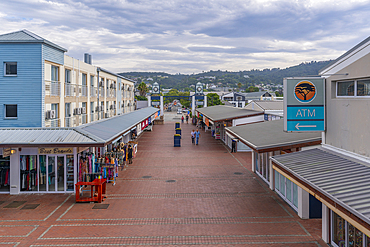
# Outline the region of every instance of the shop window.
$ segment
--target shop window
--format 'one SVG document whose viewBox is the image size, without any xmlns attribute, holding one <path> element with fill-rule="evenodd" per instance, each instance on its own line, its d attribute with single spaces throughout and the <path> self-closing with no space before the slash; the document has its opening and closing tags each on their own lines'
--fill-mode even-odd
<svg viewBox="0 0 370 247">
<path fill-rule="evenodd" d="M 37 160 L 36 155 L 21 155 L 20 158 L 20 190 L 23 191 L 37 191 L 38 189 L 37 168 Z"/>
<path fill-rule="evenodd" d="M 370 80 L 360 80 L 358 81 L 357 82 L 357 96 L 370 96 Z"/>
<path fill-rule="evenodd" d="M 285 195 L 285 178 L 284 176 L 280 174 L 280 192 L 284 197 Z"/>
<path fill-rule="evenodd" d="M 3 192 L 9 192 L 10 190 L 10 157 L 4 157 L 0 155 L 0 191 Z"/>
<path fill-rule="evenodd" d="M 280 178 L 279 174 L 275 169 L 274 173 L 275 171 L 275 189 L 279 191 L 280 189 L 280 185 L 279 178 Z"/>
<path fill-rule="evenodd" d="M 259 154 L 256 152 L 254 152 L 255 156 L 254 154 L 255 158 L 255 161 L 256 171 L 259 172 L 259 162 L 258 164 L 259 158 Z"/>
<path fill-rule="evenodd" d="M 370 247 L 370 237 L 368 236 L 366 236 L 366 247 Z"/>
<path fill-rule="evenodd" d="M 298 208 L 298 187 L 297 185 L 293 183 L 293 205 Z"/>
<path fill-rule="evenodd" d="M 17 105 L 15 104 L 10 105 L 9 103 L 9 105 L 5 105 L 4 109 L 5 113 L 4 114 L 5 118 L 12 119 L 14 119 L 18 117 L 17 110 Z"/>
<path fill-rule="evenodd" d="M 356 228 L 352 225 L 349 222 L 348 224 L 348 246 L 351 247 L 363 247 L 363 233 Z"/>
<path fill-rule="evenodd" d="M 345 81 L 343 82 L 337 82 L 337 96 L 354 96 L 354 86 L 355 82 L 353 81 Z"/>
<path fill-rule="evenodd" d="M 66 179 L 67 186 L 66 190 L 69 191 L 74 191 L 74 156 L 72 155 L 67 155 L 66 158 L 66 163 L 67 175 Z"/>
<path fill-rule="evenodd" d="M 292 202 L 292 182 L 288 179 L 286 179 L 286 197 L 288 201 Z"/>
<path fill-rule="evenodd" d="M 46 159 L 46 155 L 40 155 L 39 158 L 39 191 L 46 191 Z"/>
<path fill-rule="evenodd" d="M 17 76 L 17 62 L 4 62 L 4 76 Z"/>
<path fill-rule="evenodd" d="M 333 235 L 332 238 L 334 243 L 338 246 L 344 246 L 346 245 L 345 240 L 346 242 L 346 235 L 345 228 L 346 230 L 345 224 L 345 220 L 341 217 L 335 213 L 333 213 L 333 226 L 332 224 L 333 232 L 332 230 Z"/>
</svg>

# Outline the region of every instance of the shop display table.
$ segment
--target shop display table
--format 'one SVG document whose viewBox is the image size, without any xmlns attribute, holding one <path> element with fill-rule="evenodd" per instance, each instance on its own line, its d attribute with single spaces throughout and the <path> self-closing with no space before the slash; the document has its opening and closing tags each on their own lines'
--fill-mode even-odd
<svg viewBox="0 0 370 247">
<path fill-rule="evenodd" d="M 75 184 L 76 192 L 76 202 L 96 202 L 100 203 L 105 200 L 106 197 L 104 196 L 106 193 L 106 186 L 107 180 L 105 179 L 96 179 L 91 182 L 79 182 Z M 86 197 L 82 198 L 80 196 L 80 189 L 84 186 L 90 186 L 91 192 L 91 193 L 90 197 L 84 198 Z"/>
</svg>

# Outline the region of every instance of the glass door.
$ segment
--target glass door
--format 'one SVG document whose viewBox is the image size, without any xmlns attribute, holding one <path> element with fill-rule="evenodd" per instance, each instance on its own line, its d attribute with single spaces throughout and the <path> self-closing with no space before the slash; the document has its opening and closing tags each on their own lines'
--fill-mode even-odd
<svg viewBox="0 0 370 247">
<path fill-rule="evenodd" d="M 64 156 L 57 156 L 57 165 L 56 169 L 57 173 L 56 172 L 57 180 L 57 191 L 65 191 L 65 161 Z"/>
<path fill-rule="evenodd" d="M 56 186 L 55 179 L 55 168 L 56 164 L 55 160 L 55 156 L 48 156 L 48 170 L 47 168 L 48 175 L 48 191 L 55 191 L 55 184 Z"/>
</svg>

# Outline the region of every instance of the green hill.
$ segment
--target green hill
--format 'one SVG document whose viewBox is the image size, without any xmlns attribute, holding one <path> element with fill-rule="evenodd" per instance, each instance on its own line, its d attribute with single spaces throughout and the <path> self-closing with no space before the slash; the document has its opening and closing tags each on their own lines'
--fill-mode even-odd
<svg viewBox="0 0 370 247">
<path fill-rule="evenodd" d="M 271 84 L 273 91 L 276 85 L 282 85 L 283 81 L 283 78 L 287 77 L 306 76 L 313 76 L 318 75 L 319 70 L 328 65 L 332 61 L 313 61 L 311 62 L 307 62 L 294 66 L 283 69 L 277 68 L 260 70 L 256 69 L 245 71 L 234 72 L 228 71 L 220 71 L 222 70 L 215 71 L 211 70 L 203 73 L 187 75 L 185 74 L 176 74 L 174 75 L 162 72 L 136 72 L 118 73 L 121 75 L 139 82 L 144 81 L 150 83 L 158 82 L 162 88 L 174 88 L 180 90 L 190 90 L 191 85 L 195 85 L 198 81 L 207 84 L 214 84 L 220 87 L 225 87 L 238 88 L 238 83 L 242 91 L 251 86 L 262 84 L 266 85 Z"/>
</svg>

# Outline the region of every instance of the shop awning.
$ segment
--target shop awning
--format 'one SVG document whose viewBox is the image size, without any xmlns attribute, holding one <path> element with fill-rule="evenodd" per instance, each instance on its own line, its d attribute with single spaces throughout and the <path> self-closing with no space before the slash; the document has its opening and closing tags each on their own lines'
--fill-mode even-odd
<svg viewBox="0 0 370 247">
<path fill-rule="evenodd" d="M 103 142 L 103 140 L 96 138 L 92 138 L 86 135 L 79 132 L 72 128 L 0 128 L 0 147 L 21 147 L 26 146 L 45 147 L 64 146 L 68 147 L 93 146 Z"/>
<path fill-rule="evenodd" d="M 295 148 L 303 147 L 313 145 L 317 145 L 321 144 L 321 133 L 289 133 L 283 131 L 284 120 L 276 120 L 259 123 L 256 123 L 232 127 L 225 128 L 227 134 L 236 138 L 237 138 L 246 145 L 253 149 L 255 151 L 260 153 Z"/>
<path fill-rule="evenodd" d="M 320 148 L 271 157 L 273 168 L 291 180 L 299 186 L 314 196 L 331 209 L 364 233 L 370 236 L 370 169 L 369 165 L 352 157 L 342 155 L 324 148 Z"/>
<path fill-rule="evenodd" d="M 214 122 L 219 121 L 223 121 L 241 118 L 249 117 L 259 115 L 263 115 L 264 113 L 260 111 L 246 110 L 248 109 L 234 107 L 230 106 L 220 105 L 216 105 L 218 106 L 213 106 L 201 108 L 198 108 L 197 111 L 198 112 L 206 117 L 210 120 Z"/>
<path fill-rule="evenodd" d="M 103 140 L 105 144 L 108 144 L 130 131 L 138 124 L 145 120 L 159 110 L 153 107 L 142 108 L 142 109 L 131 112 L 121 115 L 97 121 L 76 127 L 79 132 L 83 133 L 92 138 L 97 139 Z"/>
</svg>

